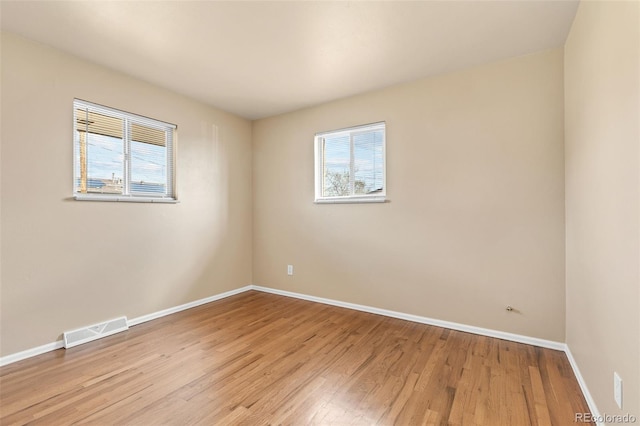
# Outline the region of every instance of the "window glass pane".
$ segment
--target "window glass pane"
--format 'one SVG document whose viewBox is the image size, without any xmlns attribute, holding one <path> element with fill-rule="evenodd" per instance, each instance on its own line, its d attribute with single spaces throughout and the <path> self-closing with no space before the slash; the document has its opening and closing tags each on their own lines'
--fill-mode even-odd
<svg viewBox="0 0 640 426">
<path fill-rule="evenodd" d="M 123 143 L 122 139 L 89 133 L 87 143 L 87 192 L 122 194 L 123 186 L 123 163 L 124 159 L 123 150 Z"/>
<path fill-rule="evenodd" d="M 131 171 L 130 192 L 164 194 L 167 192 L 167 151 L 166 146 L 132 140 L 131 145 Z M 163 138 L 165 133 L 161 131 L 156 131 L 163 135 Z"/>
<path fill-rule="evenodd" d="M 316 201 L 321 202 L 324 198 L 329 202 L 384 202 L 386 197 L 385 180 L 385 122 L 371 124 L 316 134 L 315 141 L 316 179 Z"/>
<path fill-rule="evenodd" d="M 323 196 L 327 197 L 336 196 L 347 196 L 351 194 L 350 173 L 350 139 L 348 134 L 340 136 L 328 137 L 324 139 L 322 152 L 323 156 L 322 163 L 322 169 L 324 173 L 323 180 Z"/>
<path fill-rule="evenodd" d="M 77 169 L 79 173 L 76 179 L 76 191 L 83 193 L 123 194 L 124 147 L 122 135 L 123 124 L 121 119 L 110 117 L 100 114 L 80 110 L 76 110 L 76 135 Z"/>
<path fill-rule="evenodd" d="M 372 194 L 382 192 L 383 188 L 383 132 L 379 130 L 371 132 L 361 133 L 353 135 L 354 153 L 354 193 L 359 195 L 364 194 Z"/>
</svg>

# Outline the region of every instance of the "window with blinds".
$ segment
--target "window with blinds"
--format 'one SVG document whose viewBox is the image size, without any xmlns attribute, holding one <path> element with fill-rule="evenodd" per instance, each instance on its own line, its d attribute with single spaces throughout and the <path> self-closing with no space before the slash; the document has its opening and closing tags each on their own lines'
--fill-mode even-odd
<svg viewBox="0 0 640 426">
<path fill-rule="evenodd" d="M 74 103 L 74 198 L 82 200 L 175 202 L 174 142 L 176 129 L 175 125 L 76 99 Z"/>
<path fill-rule="evenodd" d="M 386 196 L 385 155 L 385 122 L 372 124 L 315 134 L 315 202 L 384 202 Z"/>
</svg>

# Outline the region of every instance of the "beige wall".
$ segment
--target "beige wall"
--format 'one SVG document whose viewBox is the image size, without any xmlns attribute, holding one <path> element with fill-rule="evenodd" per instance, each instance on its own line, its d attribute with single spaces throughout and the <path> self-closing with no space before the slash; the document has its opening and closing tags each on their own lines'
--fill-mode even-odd
<svg viewBox="0 0 640 426">
<path fill-rule="evenodd" d="M 416 82 L 254 122 L 253 133 L 253 216 L 254 284 L 557 341 L 564 341 L 565 322 L 564 251 L 563 50 L 556 49 Z M 385 120 L 387 124 L 387 204 L 314 205 L 313 137 L 316 132 Z M 286 276 L 286 264 L 294 264 L 295 276 Z M 505 306 L 511 304 L 519 311 L 507 314 Z"/>
<path fill-rule="evenodd" d="M 640 2 L 598 2 L 582 1 L 565 46 L 566 153 L 566 231 L 567 341 L 599 410 L 607 414 L 633 413 L 640 419 L 640 260 L 639 160 L 640 130 Z M 619 411 L 613 399 L 613 374 L 615 370 L 621 375 L 624 385 L 624 407 Z"/>
<path fill-rule="evenodd" d="M 1 354 L 6 355 L 58 340 L 63 331 L 122 315 L 132 318 L 251 284 L 251 123 L 168 91 L 8 34 L 2 34 L 2 122 L 1 205 L 2 247 Z M 72 102 L 76 97 L 177 124 L 179 137 L 177 162 L 179 204 L 106 203 L 70 201 L 72 193 Z"/>
</svg>

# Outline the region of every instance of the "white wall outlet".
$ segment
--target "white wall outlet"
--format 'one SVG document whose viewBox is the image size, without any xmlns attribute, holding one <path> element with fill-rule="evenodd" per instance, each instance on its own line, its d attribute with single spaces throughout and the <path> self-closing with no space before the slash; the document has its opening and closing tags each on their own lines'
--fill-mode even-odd
<svg viewBox="0 0 640 426">
<path fill-rule="evenodd" d="M 293 275 L 293 265 L 287 265 L 287 274 L 291 276 Z"/>
<path fill-rule="evenodd" d="M 622 381 L 620 377 L 617 373 L 618 372 L 614 372 L 614 398 L 619 408 L 622 409 Z"/>
</svg>

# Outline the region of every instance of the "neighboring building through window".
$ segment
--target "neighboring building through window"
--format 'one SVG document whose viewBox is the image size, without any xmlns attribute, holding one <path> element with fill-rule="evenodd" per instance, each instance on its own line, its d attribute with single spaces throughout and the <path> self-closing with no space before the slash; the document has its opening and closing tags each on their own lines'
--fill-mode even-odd
<svg viewBox="0 0 640 426">
<path fill-rule="evenodd" d="M 384 202 L 386 194 L 385 155 L 385 122 L 372 124 L 315 134 L 315 201 L 320 203 L 343 202 Z"/>
<path fill-rule="evenodd" d="M 74 104 L 74 198 L 83 200 L 175 202 L 174 143 L 176 126 L 171 124 L 84 101 L 75 99 Z"/>
</svg>

